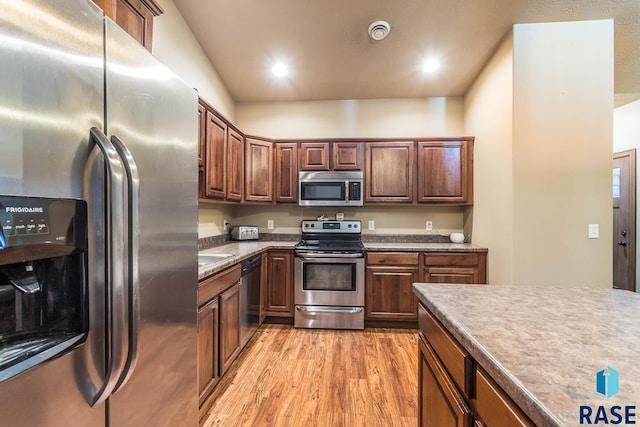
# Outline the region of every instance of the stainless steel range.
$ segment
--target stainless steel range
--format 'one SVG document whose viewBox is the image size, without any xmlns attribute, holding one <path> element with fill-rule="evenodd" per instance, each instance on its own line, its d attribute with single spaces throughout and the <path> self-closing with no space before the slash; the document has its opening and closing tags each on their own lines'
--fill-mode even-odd
<svg viewBox="0 0 640 427">
<path fill-rule="evenodd" d="M 361 221 L 302 221 L 302 241 L 295 246 L 295 310 L 294 321 L 295 327 L 304 328 L 352 329 L 364 329 L 364 276 L 365 272 L 364 247 L 361 241 Z"/>
</svg>

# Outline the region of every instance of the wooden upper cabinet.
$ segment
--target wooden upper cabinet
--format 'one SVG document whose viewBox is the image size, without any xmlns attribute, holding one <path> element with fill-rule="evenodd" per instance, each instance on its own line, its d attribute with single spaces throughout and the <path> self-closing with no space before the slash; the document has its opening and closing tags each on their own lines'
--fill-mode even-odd
<svg viewBox="0 0 640 427">
<path fill-rule="evenodd" d="M 365 202 L 411 203 L 414 199 L 414 191 L 415 147 L 413 142 L 371 142 L 366 144 L 365 157 Z"/>
<path fill-rule="evenodd" d="M 227 141 L 227 176 L 226 199 L 233 201 L 242 201 L 243 191 L 244 163 L 244 139 L 242 135 L 233 129 L 228 128 Z"/>
<path fill-rule="evenodd" d="M 199 101 L 198 108 L 198 124 L 199 128 L 198 135 L 198 160 L 199 170 L 202 170 L 204 168 L 205 160 L 204 156 L 206 151 L 205 149 L 206 143 L 206 129 L 207 123 L 206 114 L 207 110 L 205 106 Z"/>
<path fill-rule="evenodd" d="M 458 204 L 464 205 L 473 203 L 473 173 L 472 166 L 473 140 L 463 140 L 461 141 L 431 141 L 418 143 L 418 202 Z"/>
<path fill-rule="evenodd" d="M 275 143 L 275 201 L 281 203 L 296 203 L 298 200 L 298 172 L 297 163 L 298 159 L 297 152 L 297 143 Z"/>
<path fill-rule="evenodd" d="M 147 49 L 152 52 L 153 18 L 163 13 L 164 11 L 155 0 L 92 0 L 104 11 L 105 15 L 109 17 Z"/>
<path fill-rule="evenodd" d="M 205 179 L 206 183 L 205 188 L 205 196 L 213 198 L 224 199 L 226 195 L 226 184 L 227 172 L 226 168 L 227 144 L 227 126 L 225 122 L 210 111 L 206 111 L 206 162 Z"/>
<path fill-rule="evenodd" d="M 299 170 L 304 171 L 326 171 L 330 170 L 329 161 L 329 142 L 305 142 L 300 143 L 299 152 Z"/>
<path fill-rule="evenodd" d="M 333 170 L 362 170 L 362 143 L 356 142 L 333 142 L 333 153 L 332 157 L 333 163 Z"/>
<path fill-rule="evenodd" d="M 246 138 L 245 145 L 245 201 L 271 202 L 273 199 L 273 143 L 271 142 L 250 138 Z"/>
</svg>

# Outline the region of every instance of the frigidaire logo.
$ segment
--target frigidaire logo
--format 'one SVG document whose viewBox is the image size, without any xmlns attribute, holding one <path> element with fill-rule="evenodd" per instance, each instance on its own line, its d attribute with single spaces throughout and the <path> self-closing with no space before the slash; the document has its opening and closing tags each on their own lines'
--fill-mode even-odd
<svg viewBox="0 0 640 427">
<path fill-rule="evenodd" d="M 14 207 L 8 206 L 5 208 L 7 213 L 43 213 L 44 211 L 43 207 Z"/>
<path fill-rule="evenodd" d="M 617 405 L 609 406 L 599 405 L 595 407 L 588 405 L 580 405 L 580 424 L 583 425 L 636 425 L 636 405 Z M 595 376 L 595 389 L 597 393 L 608 398 L 612 397 L 619 393 L 619 372 L 608 365 L 607 368 L 597 372 Z"/>
</svg>

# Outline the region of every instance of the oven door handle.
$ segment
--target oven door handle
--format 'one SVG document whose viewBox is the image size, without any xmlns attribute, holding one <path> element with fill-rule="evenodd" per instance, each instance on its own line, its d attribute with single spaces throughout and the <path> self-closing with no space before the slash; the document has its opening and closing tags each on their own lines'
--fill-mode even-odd
<svg viewBox="0 0 640 427">
<path fill-rule="evenodd" d="M 329 259 L 340 258 L 363 258 L 363 254 L 359 253 L 332 254 L 328 253 L 318 254 L 312 254 L 308 253 L 303 255 L 295 255 L 299 258 L 303 260 L 315 260 L 321 258 Z"/>
<path fill-rule="evenodd" d="M 304 312 L 324 312 L 322 313 L 331 312 L 335 312 L 353 314 L 359 313 L 363 311 L 363 307 L 322 307 L 314 306 L 310 307 L 306 306 L 296 306 L 296 310 Z"/>
</svg>

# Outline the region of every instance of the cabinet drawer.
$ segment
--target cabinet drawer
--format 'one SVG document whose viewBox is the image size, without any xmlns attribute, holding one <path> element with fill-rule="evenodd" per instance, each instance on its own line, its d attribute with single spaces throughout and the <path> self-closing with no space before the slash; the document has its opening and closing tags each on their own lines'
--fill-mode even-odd
<svg viewBox="0 0 640 427">
<path fill-rule="evenodd" d="M 424 260 L 426 266 L 477 266 L 479 263 L 479 255 L 475 253 L 464 253 L 460 254 L 444 253 L 425 253 Z"/>
<path fill-rule="evenodd" d="M 198 289 L 198 305 L 201 306 L 239 281 L 241 276 L 241 270 L 240 263 L 234 266 L 200 282 Z"/>
<path fill-rule="evenodd" d="M 530 420 L 521 410 L 491 378 L 485 371 L 478 367 L 475 374 L 475 398 L 474 403 L 476 415 L 487 427 L 512 426 L 535 426 Z"/>
<path fill-rule="evenodd" d="M 445 366 L 451 377 L 459 389 L 468 397 L 471 389 L 472 369 L 472 358 L 448 332 L 443 327 L 435 317 L 430 313 L 420 303 L 418 313 L 420 330 L 435 351 L 443 365 Z"/>
<path fill-rule="evenodd" d="M 367 252 L 367 264 L 386 265 L 418 265 L 418 260 L 419 254 L 415 253 L 391 252 Z"/>
<path fill-rule="evenodd" d="M 419 415 L 418 426 L 423 427 L 439 427 L 443 426 L 460 427 L 471 427 L 473 414 L 465 399 L 461 394 L 431 346 L 422 337 L 418 340 L 419 354 Z"/>
</svg>

